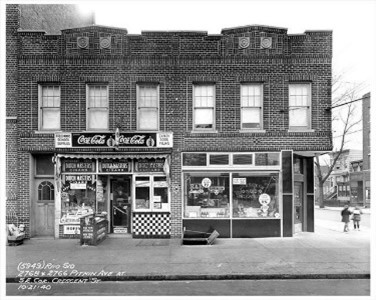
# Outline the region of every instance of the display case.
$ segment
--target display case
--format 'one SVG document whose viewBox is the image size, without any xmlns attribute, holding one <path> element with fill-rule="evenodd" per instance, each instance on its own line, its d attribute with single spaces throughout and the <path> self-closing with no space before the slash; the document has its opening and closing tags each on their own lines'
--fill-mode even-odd
<svg viewBox="0 0 376 300">
<path fill-rule="evenodd" d="M 106 218 L 102 216 L 89 215 L 84 217 L 80 218 L 80 241 L 81 245 L 83 244 L 92 245 L 96 245 L 101 242 L 107 237 L 108 227 L 108 222 Z"/>
</svg>

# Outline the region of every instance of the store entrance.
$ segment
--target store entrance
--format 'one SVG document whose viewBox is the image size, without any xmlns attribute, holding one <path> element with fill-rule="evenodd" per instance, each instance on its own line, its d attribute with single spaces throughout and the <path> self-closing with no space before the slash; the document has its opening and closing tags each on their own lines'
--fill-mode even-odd
<svg viewBox="0 0 376 300">
<path fill-rule="evenodd" d="M 111 217 L 110 232 L 115 233 L 124 234 L 131 233 L 131 175 L 123 175 L 121 176 L 112 176 L 110 179 L 110 211 Z"/>
</svg>

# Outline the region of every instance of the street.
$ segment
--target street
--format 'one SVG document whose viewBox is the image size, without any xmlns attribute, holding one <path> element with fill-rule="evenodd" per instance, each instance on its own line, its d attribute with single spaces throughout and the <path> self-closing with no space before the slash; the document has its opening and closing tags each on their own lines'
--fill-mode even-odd
<svg viewBox="0 0 376 300">
<path fill-rule="evenodd" d="M 341 221 L 341 211 L 339 210 L 325 209 L 316 208 L 315 211 L 315 222 L 316 226 L 315 231 L 318 229 L 317 226 L 322 227 L 324 227 L 329 230 L 336 230 L 339 228 L 341 232 L 343 228 L 343 224 Z M 362 229 L 369 231 L 370 227 L 370 214 L 362 214 L 360 224 L 360 229 L 362 232 Z M 353 225 L 351 220 L 349 227 L 351 231 L 353 229 Z"/>
<path fill-rule="evenodd" d="M 16 295 L 29 296 L 37 295 L 46 296 L 80 296 L 84 295 L 91 296 L 97 295 L 106 296 L 186 296 L 211 296 L 215 295 L 252 296 L 359 296 L 370 296 L 370 280 L 364 279 L 328 279 L 324 280 L 320 279 L 315 280 L 309 279 L 298 280 L 290 279 L 288 280 L 231 280 L 209 281 L 135 281 L 113 282 L 102 282 L 88 285 L 66 284 L 51 284 L 50 288 L 43 289 L 33 286 L 26 288 L 19 284 L 6 284 L 8 296 Z"/>
</svg>

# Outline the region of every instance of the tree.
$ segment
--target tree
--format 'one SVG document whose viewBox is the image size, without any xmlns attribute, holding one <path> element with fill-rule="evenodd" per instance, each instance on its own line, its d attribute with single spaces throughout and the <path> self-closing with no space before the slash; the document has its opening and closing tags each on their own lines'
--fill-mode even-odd
<svg viewBox="0 0 376 300">
<path fill-rule="evenodd" d="M 316 174 L 318 181 L 318 192 L 319 196 L 318 199 L 320 208 L 324 208 L 324 184 L 331 174 L 342 154 L 346 148 L 347 139 L 350 134 L 354 132 L 354 128 L 360 123 L 362 119 L 357 117 L 355 113 L 355 102 L 363 99 L 358 96 L 363 87 L 363 84 L 350 84 L 342 81 L 342 76 L 340 75 L 334 77 L 332 81 L 332 124 L 339 121 L 342 126 L 339 131 L 340 143 L 334 147 L 330 161 L 324 160 L 326 166 L 328 171 L 324 173 L 320 162 L 323 154 L 315 153 L 315 160 Z"/>
</svg>

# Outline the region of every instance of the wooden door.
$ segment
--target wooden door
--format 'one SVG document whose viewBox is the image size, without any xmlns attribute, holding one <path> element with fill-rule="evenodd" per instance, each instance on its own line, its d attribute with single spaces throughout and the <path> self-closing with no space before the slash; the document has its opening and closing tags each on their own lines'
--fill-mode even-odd
<svg viewBox="0 0 376 300">
<path fill-rule="evenodd" d="M 53 178 L 44 178 L 35 180 L 34 204 L 34 208 L 35 236 L 54 236 L 54 224 L 55 202 L 55 189 L 54 182 Z"/>
</svg>

